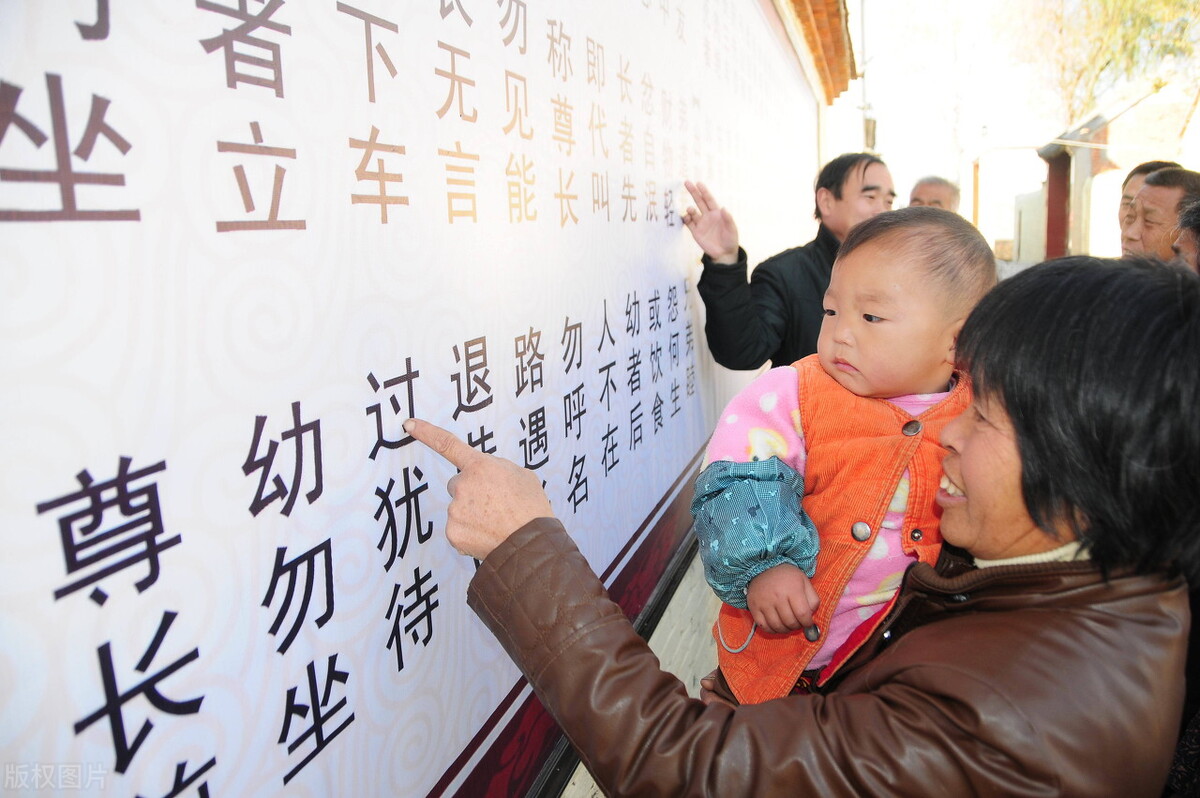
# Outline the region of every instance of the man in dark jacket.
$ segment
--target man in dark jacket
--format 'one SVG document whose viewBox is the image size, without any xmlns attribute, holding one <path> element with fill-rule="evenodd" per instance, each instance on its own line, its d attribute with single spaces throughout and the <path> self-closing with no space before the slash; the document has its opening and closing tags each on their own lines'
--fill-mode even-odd
<svg viewBox="0 0 1200 798">
<path fill-rule="evenodd" d="M 822 302 L 839 245 L 853 226 L 883 211 L 890 210 L 896 196 L 891 175 L 882 160 L 867 153 L 848 153 L 835 158 L 820 171 L 815 188 L 815 217 L 821 222 L 815 239 L 808 244 L 781 252 L 758 265 L 747 283 L 748 254 L 739 246 L 736 226 L 729 211 L 719 206 L 703 184 L 684 183 L 697 206 L 689 208 L 682 219 L 703 251 L 704 269 L 698 287 L 707 311 L 706 334 L 710 351 L 717 362 L 730 369 L 756 369 L 770 359 L 775 366 L 786 365 L 814 352 L 823 314 Z"/>
</svg>

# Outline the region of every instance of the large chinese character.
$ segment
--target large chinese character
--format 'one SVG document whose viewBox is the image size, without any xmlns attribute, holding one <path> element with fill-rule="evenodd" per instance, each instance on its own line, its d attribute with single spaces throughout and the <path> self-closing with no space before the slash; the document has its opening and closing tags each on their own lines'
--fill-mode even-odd
<svg viewBox="0 0 1200 798">
<path fill-rule="evenodd" d="M 610 211 L 608 173 L 598 173 L 592 172 L 592 206 L 594 214 L 604 211 L 607 222 L 611 219 Z"/>
<path fill-rule="evenodd" d="M 618 446 L 616 438 L 617 428 L 610 425 L 607 426 L 607 430 L 602 439 L 603 446 L 602 463 L 603 469 L 606 476 L 611 472 L 620 461 L 617 455 L 617 448 Z"/>
<path fill-rule="evenodd" d="M 651 373 L 652 383 L 656 383 L 664 374 L 662 362 L 663 356 L 662 345 L 655 340 L 651 345 L 649 357 L 651 368 Z"/>
<path fill-rule="evenodd" d="M 572 431 L 574 431 L 576 439 L 580 439 L 582 432 L 582 419 L 586 412 L 584 404 L 584 386 L 582 383 L 568 393 L 563 396 L 564 422 L 564 437 L 569 437 Z"/>
<path fill-rule="evenodd" d="M 438 154 L 448 159 L 445 166 L 447 190 L 447 218 L 449 223 L 453 223 L 456 218 L 469 218 L 472 222 L 477 222 L 475 184 L 475 164 L 481 159 L 478 154 L 463 152 L 461 142 L 456 141 L 454 150 L 439 149 Z"/>
<path fill-rule="evenodd" d="M 343 697 L 330 707 L 333 683 L 347 684 L 349 673 L 336 670 L 337 653 L 328 658 L 323 688 L 318 686 L 315 662 L 310 662 L 307 667 L 309 699 L 309 705 L 297 702 L 297 687 L 288 688 L 284 722 L 278 745 L 287 742 L 293 719 L 309 720 L 310 724 L 286 747 L 289 755 L 310 738 L 314 740 L 314 748 L 293 768 L 282 778 L 285 785 L 346 728 L 356 717 L 352 712 L 338 727 L 327 733 L 326 728 L 347 705 L 347 700 Z"/>
<path fill-rule="evenodd" d="M 598 91 L 603 90 L 606 83 L 604 47 L 588 36 L 587 43 L 587 82 L 596 86 Z"/>
<path fill-rule="evenodd" d="M 373 45 L 373 26 L 378 26 L 394 33 L 399 33 L 398 25 L 382 18 L 355 8 L 343 2 L 337 2 L 338 11 L 360 19 L 364 22 L 365 34 L 366 68 L 368 87 L 368 99 L 370 103 L 375 103 L 374 60 L 374 56 L 376 52 L 392 78 L 395 78 L 398 73 L 390 57 L 382 44 Z"/>
<path fill-rule="evenodd" d="M 559 188 L 554 197 L 559 200 L 560 216 L 560 227 L 564 227 L 569 219 L 573 223 L 578 224 L 578 218 L 573 209 L 571 202 L 578 199 L 578 195 L 570 192 L 575 172 L 571 171 L 564 185 L 562 168 L 558 168 Z"/>
<path fill-rule="evenodd" d="M 640 327 L 641 323 L 640 314 L 640 301 L 635 290 L 631 295 L 627 295 L 626 312 L 626 331 L 631 337 L 640 334 Z"/>
<path fill-rule="evenodd" d="M 607 126 L 605 112 L 602 106 L 593 102 L 591 106 L 591 111 L 588 128 L 591 133 L 592 145 L 592 152 L 594 157 L 608 157 L 609 153 L 604 138 L 604 131 Z M 599 145 L 599 153 L 597 149 L 597 141 Z"/>
<path fill-rule="evenodd" d="M 572 503 L 573 513 L 577 513 L 580 504 L 588 500 L 588 481 L 584 471 L 586 455 L 574 457 L 569 478 L 571 486 L 571 490 L 568 497 Z"/>
<path fill-rule="evenodd" d="M 647 179 L 645 192 L 646 202 L 646 206 L 644 214 L 645 221 L 650 222 L 656 222 L 659 218 L 657 208 L 657 196 L 656 181 Z"/>
<path fill-rule="evenodd" d="M 239 24 L 212 38 L 200 42 L 205 52 L 210 54 L 221 48 L 224 52 L 227 88 L 235 88 L 241 82 L 273 89 L 276 97 L 283 97 L 283 82 L 281 62 L 281 49 L 279 44 L 251 34 L 260 29 L 271 30 L 290 36 L 291 27 L 272 20 L 271 16 L 284 4 L 284 0 L 258 0 L 264 6 L 256 13 L 248 10 L 248 0 L 238 0 L 238 9 L 228 8 L 206 0 L 196 0 L 196 8 L 216 12 L 238 20 Z"/>
<path fill-rule="evenodd" d="M 573 134 L 573 107 L 565 97 L 559 95 L 551 99 L 553 115 L 552 140 L 557 142 L 559 150 L 570 157 L 575 141 Z"/>
<path fill-rule="evenodd" d="M 654 331 L 661 329 L 662 325 L 660 304 L 662 299 L 659 292 L 656 288 L 648 301 L 648 312 L 649 316 L 648 329 Z"/>
<path fill-rule="evenodd" d="M 384 566 L 385 571 L 389 570 L 397 558 L 403 558 L 407 551 L 412 532 L 415 530 L 418 544 L 422 544 L 428 541 L 432 535 L 433 523 L 423 523 L 421 514 L 420 495 L 428 489 L 428 485 L 423 482 L 423 472 L 417 467 L 410 468 L 404 467 L 403 472 L 404 491 L 393 503 L 391 496 L 396 480 L 390 478 L 386 489 L 376 488 L 375 494 L 381 501 L 374 517 L 377 522 L 385 512 L 387 517 L 382 534 L 377 544 L 377 550 L 382 551 L 386 540 L 391 543 L 387 561 Z M 403 539 L 399 539 L 398 526 L 394 510 L 402 505 L 405 509 L 405 521 Z M 414 477 L 422 483 L 414 487 L 410 477 Z"/>
<path fill-rule="evenodd" d="M 105 697 L 105 705 L 73 725 L 76 736 L 102 717 L 108 718 L 115 751 L 115 771 L 124 773 L 154 726 L 150 720 L 144 721 L 131 743 L 127 737 L 123 708 L 128 702 L 142 695 L 158 710 L 176 715 L 193 714 L 199 710 L 204 696 L 181 702 L 168 699 L 159 692 L 158 684 L 200 656 L 198 649 L 194 649 L 132 687 L 121 689 L 117 681 L 110 643 L 104 643 L 96 650 Z M 135 667 L 138 673 L 144 674 L 151 665 L 178 613 L 167 611 L 163 615 L 156 634 Z"/>
<path fill-rule="evenodd" d="M 627 119 L 622 119 L 619 128 L 619 135 L 620 141 L 619 148 L 622 154 L 622 162 L 628 164 L 632 164 L 634 155 L 633 130 L 632 123 Z"/>
<path fill-rule="evenodd" d="M 656 435 L 664 425 L 663 408 L 664 404 L 661 395 L 656 392 L 652 407 L 653 425 L 653 430 Z"/>
<path fill-rule="evenodd" d="M 527 17 L 525 0 L 497 0 L 497 6 L 504 6 L 504 12 L 499 24 L 502 30 L 507 30 L 507 34 L 503 40 L 504 46 L 510 46 L 519 32 L 521 36 L 517 51 L 521 54 L 526 54 L 527 38 Z"/>
<path fill-rule="evenodd" d="M 289 611 L 298 585 L 302 582 L 300 605 L 288 632 L 276 651 L 282 654 L 288 650 L 307 616 L 316 576 L 315 571 L 318 566 L 322 568 L 324 592 L 324 612 L 314 620 L 319 629 L 332 618 L 334 611 L 333 572 L 331 540 L 327 540 L 287 562 L 284 561 L 286 547 L 277 547 L 270 584 L 261 606 L 269 608 L 281 578 L 287 577 L 286 591 L 274 621 L 268 631 L 272 636 L 276 635 Z"/>
<path fill-rule="evenodd" d="M 615 393 L 617 385 L 613 379 L 611 373 L 612 368 L 616 366 L 616 360 L 600 367 L 598 373 L 604 374 L 604 383 L 599 400 L 604 403 L 607 410 L 611 410 L 611 393 Z"/>
<path fill-rule="evenodd" d="M 563 359 L 565 365 L 564 374 L 568 373 L 574 368 L 582 368 L 582 328 L 581 321 L 571 325 L 568 315 L 564 321 L 564 328 L 562 337 L 560 341 L 564 346 Z"/>
<path fill-rule="evenodd" d="M 636 221 L 636 211 L 634 207 L 635 195 L 632 180 L 626 175 L 623 182 L 621 198 L 624 202 L 622 217 L 622 221 Z"/>
<path fill-rule="evenodd" d="M 537 180 L 533 170 L 533 162 L 523 154 L 518 162 L 516 153 L 511 153 L 505 171 L 507 177 L 509 217 L 510 223 L 537 221 L 537 211 L 531 206 L 534 198 L 533 186 Z"/>
<path fill-rule="evenodd" d="M 258 470 L 262 471 L 255 497 L 250 506 L 250 512 L 256 516 L 273 501 L 284 500 L 284 505 L 281 512 L 285 517 L 290 515 L 300 488 L 303 474 L 304 450 L 304 435 L 311 435 L 312 439 L 314 474 L 314 487 L 304 495 L 310 505 L 323 493 L 322 457 L 321 449 L 320 420 L 301 424 L 300 402 L 292 402 L 293 427 L 281 434 L 281 440 L 295 439 L 293 473 L 290 486 L 277 474 L 271 475 L 278 444 L 276 440 L 269 440 L 266 454 L 261 457 L 257 454 L 266 422 L 267 416 L 256 416 L 253 441 L 246 460 L 241 468 L 246 476 Z M 265 493 L 269 480 L 274 489 L 269 494 Z"/>
<path fill-rule="evenodd" d="M 529 115 L 527 85 L 525 77 L 506 69 L 505 76 L 505 94 L 506 112 L 510 114 L 509 121 L 503 128 L 504 134 L 509 134 L 515 128 L 522 139 L 528 140 L 532 138 L 533 132 L 532 128 L 526 129 L 526 121 Z"/>
<path fill-rule="evenodd" d="M 545 465 L 548 461 L 548 436 L 546 426 L 545 407 L 534 409 L 530 414 L 527 421 L 523 416 L 519 421 L 526 436 L 520 441 L 524 457 L 524 468 L 535 470 Z"/>
<path fill-rule="evenodd" d="M 82 490 L 36 505 L 38 514 L 76 502 L 86 502 L 85 506 L 59 518 L 58 524 L 67 575 L 89 570 L 91 572 L 54 592 L 56 599 L 98 582 L 123 569 L 139 562 L 146 562 L 147 574 L 135 584 L 139 593 L 156 582 L 159 574 L 159 553 L 181 542 L 180 536 L 159 540 L 165 533 L 155 483 L 137 487 L 132 484 L 166 468 L 165 461 L 136 471 L 130 471 L 131 457 L 120 457 L 116 478 L 97 483 L 86 468 L 76 476 Z M 108 594 L 97 586 L 90 594 L 91 600 L 102 605 Z"/>
<path fill-rule="evenodd" d="M 414 580 L 412 585 L 405 589 L 403 595 L 412 599 L 408 604 L 398 600 L 402 584 L 395 584 L 389 604 L 389 609 L 385 617 L 389 620 L 393 620 L 393 627 L 387 643 L 389 651 L 394 647 L 397 660 L 397 671 L 404 668 L 401 625 L 403 624 L 403 633 L 410 635 L 412 642 L 427 647 L 432 635 L 432 611 L 439 606 L 439 602 L 433 598 L 439 588 L 436 582 L 427 588 L 426 585 L 433 576 L 430 571 L 422 575 L 419 568 L 414 568 L 413 574 Z M 424 624 L 424 636 L 419 634 L 417 628 L 418 624 Z"/>
<path fill-rule="evenodd" d="M 53 183 L 58 185 L 62 208 L 55 210 L 32 210 L 0 209 L 0 221 L 136 221 L 140 219 L 140 210 L 83 210 L 78 207 L 75 187 L 82 185 L 125 186 L 124 174 L 75 171 L 72 162 L 61 75 L 46 73 L 53 140 L 54 168 L 37 170 L 0 168 L 0 181 L 24 183 Z M 123 156 L 131 149 L 131 144 L 107 123 L 105 116 L 111 101 L 93 94 L 88 122 L 73 154 L 84 162 L 88 161 L 100 136 L 104 136 Z M 35 147 L 40 149 L 48 139 L 42 131 L 25 117 L 16 113 L 16 106 L 22 91 L 20 87 L 0 81 L 0 145 L 11 125 L 15 125 Z"/>
<path fill-rule="evenodd" d="M 571 37 L 565 33 L 565 28 L 559 20 L 547 20 L 549 47 L 547 61 L 550 65 L 552 78 L 560 77 L 565 84 L 573 71 L 570 56 Z"/>
<path fill-rule="evenodd" d="M 385 436 L 381 404 L 377 403 L 366 408 L 366 415 L 375 417 L 376 439 L 369 456 L 373 461 L 381 447 L 393 450 L 412 443 L 414 439 L 405 433 L 400 425 L 405 420 L 416 416 L 413 384 L 414 380 L 420 376 L 420 372 L 413 370 L 411 357 L 405 357 L 405 373 L 382 382 L 382 388 L 389 389 L 404 383 L 406 389 L 406 403 L 403 408 L 395 392 L 389 393 L 387 397 L 392 419 L 399 419 L 399 437 L 391 440 Z M 374 393 L 378 393 L 381 386 L 373 373 L 368 373 L 367 379 Z"/>
<path fill-rule="evenodd" d="M 474 123 L 477 118 L 477 110 L 473 106 L 468 115 L 464 108 L 464 86 L 475 87 L 475 81 L 458 74 L 458 56 L 462 56 L 466 60 L 470 60 L 470 53 L 466 51 L 443 42 L 439 41 L 438 46 L 449 53 L 450 63 L 449 70 L 435 67 L 434 72 L 437 76 L 445 78 L 449 81 L 447 96 L 442 106 L 436 113 L 439 118 L 443 117 L 457 97 L 459 118 L 464 121 Z"/>
<path fill-rule="evenodd" d="M 456 421 L 462 412 L 475 412 L 490 405 L 492 401 L 491 387 L 488 381 L 490 370 L 488 366 L 486 338 L 481 337 L 464 342 L 461 355 L 457 343 L 453 348 L 455 362 L 463 365 L 463 371 L 452 374 L 450 379 L 455 384 L 458 400 L 453 416 Z"/>
<path fill-rule="evenodd" d="M 631 395 L 639 391 L 641 386 L 641 353 L 639 349 L 632 350 L 627 364 L 628 384 Z"/>
<path fill-rule="evenodd" d="M 370 194 L 351 194 L 352 205 L 363 204 L 375 204 L 380 205 L 381 223 L 388 223 L 388 205 L 409 205 L 409 197 L 405 195 L 391 195 L 387 193 L 388 183 L 403 183 L 403 174 L 399 172 L 390 172 L 385 169 L 383 156 L 377 153 L 390 153 L 403 156 L 406 152 L 404 145 L 391 145 L 377 142 L 379 130 L 372 124 L 369 140 L 349 139 L 350 148 L 363 150 L 363 155 L 354 173 L 359 182 L 371 180 L 377 184 L 377 192 Z M 368 169 L 372 158 L 375 158 L 375 170 Z"/>
<path fill-rule="evenodd" d="M 306 222 L 302 220 L 279 220 L 279 214 L 283 182 L 286 171 L 278 162 L 274 167 L 274 175 L 268 219 L 241 221 L 218 221 L 215 226 L 218 232 L 257 230 L 306 229 Z M 250 123 L 253 144 L 217 141 L 217 151 L 280 158 L 296 159 L 296 149 L 265 146 L 259 123 L 255 121 Z M 244 164 L 236 164 L 233 170 L 245 212 L 249 214 L 255 211 L 256 205 L 251 193 Z"/>
<path fill-rule="evenodd" d="M 597 351 L 602 351 L 605 341 L 608 341 L 610 344 L 615 345 L 615 339 L 613 335 L 607 319 L 607 300 L 604 300 L 603 307 L 603 326 Z"/>
<path fill-rule="evenodd" d="M 630 439 L 629 450 L 634 451 L 643 440 L 642 421 L 643 414 L 641 407 L 641 403 L 639 400 L 630 411 Z"/>
<path fill-rule="evenodd" d="M 514 396 L 518 397 L 528 388 L 532 394 L 543 385 L 542 369 L 544 357 L 539 350 L 541 332 L 530 327 L 528 334 L 516 336 L 514 340 L 514 354 L 516 359 L 515 372 L 517 388 Z"/>
</svg>

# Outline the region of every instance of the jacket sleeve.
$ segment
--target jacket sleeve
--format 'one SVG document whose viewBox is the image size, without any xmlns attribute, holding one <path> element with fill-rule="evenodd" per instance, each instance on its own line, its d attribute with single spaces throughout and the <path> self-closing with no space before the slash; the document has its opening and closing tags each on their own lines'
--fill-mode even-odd
<svg viewBox="0 0 1200 798">
<path fill-rule="evenodd" d="M 756 369 L 768 361 L 779 349 L 786 331 L 786 311 L 783 295 L 776 284 L 768 279 L 762 268 L 756 269 L 752 281 L 747 281 L 748 262 L 746 252 L 739 248 L 738 263 L 730 265 L 713 263 L 707 255 L 702 258 L 704 268 L 697 287 L 705 305 L 706 319 L 706 340 L 715 361 L 728 369 L 748 370 Z"/>
<path fill-rule="evenodd" d="M 746 589 L 750 581 L 768 569 L 787 563 L 802 569 L 811 578 L 815 573 L 815 563 L 819 548 L 817 530 L 800 503 L 804 478 L 773 455 L 768 460 L 745 463 L 718 461 L 707 467 L 697 478 L 691 509 L 706 579 L 718 597 L 728 605 L 747 609 Z"/>
<path fill-rule="evenodd" d="M 801 505 L 806 454 L 801 425 L 796 368 L 785 366 L 766 371 L 738 392 L 720 414 L 706 451 L 706 466 L 696 481 L 691 509 L 706 579 L 722 602 L 745 610 L 747 584 L 765 570 L 789 562 L 813 577 L 818 549 L 817 530 Z"/>
<path fill-rule="evenodd" d="M 885 681 L 868 691 L 845 695 L 793 695 L 765 703 L 734 708 L 691 699 L 677 678 L 660 670 L 658 660 L 606 592 L 557 520 L 545 518 L 528 523 L 486 558 L 469 585 L 468 603 L 524 673 L 544 706 L 561 727 L 607 796 L 843 795 L 930 794 L 1002 794 L 1004 785 L 1014 785 L 1013 795 L 1041 794 L 1054 779 L 1052 770 L 1033 772 L 988 742 L 1000 738 L 1036 757 L 1045 744 L 1017 711 L 998 712 L 986 701 L 986 716 L 961 699 L 969 690 L 978 696 L 979 684 L 964 687 L 955 667 L 917 667 L 905 671 L 905 678 Z M 943 696 L 939 685 L 946 685 L 951 695 Z"/>
</svg>

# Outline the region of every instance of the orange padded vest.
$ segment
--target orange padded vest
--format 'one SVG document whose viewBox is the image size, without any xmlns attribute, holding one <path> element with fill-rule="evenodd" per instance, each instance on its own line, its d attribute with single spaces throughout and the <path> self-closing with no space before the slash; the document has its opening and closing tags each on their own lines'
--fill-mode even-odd
<svg viewBox="0 0 1200 798">
<path fill-rule="evenodd" d="M 904 551 L 932 565 L 940 553 L 939 508 L 935 502 L 945 450 L 939 441 L 942 428 L 970 404 L 971 392 L 965 375 L 959 375 L 955 385 L 944 400 L 915 418 L 886 400 L 859 397 L 842 387 L 822 369 L 815 354 L 796 362 L 801 421 L 807 453 L 802 504 L 815 524 L 821 542 L 812 584 L 821 601 L 814 619 L 823 637 L 810 643 L 801 631 L 777 636 L 758 628 L 746 649 L 732 654 L 718 643 L 718 663 L 725 678 L 741 703 L 757 703 L 788 694 L 821 644 L 843 590 L 871 547 L 905 469 L 910 473 L 910 493 L 900 534 Z M 722 604 L 714 630 L 732 648 L 749 638 L 754 624 L 749 611 Z M 868 634 L 860 626 L 824 670 L 821 679 L 828 678 Z M 885 613 L 878 613 L 865 623 L 877 624 Z"/>
</svg>

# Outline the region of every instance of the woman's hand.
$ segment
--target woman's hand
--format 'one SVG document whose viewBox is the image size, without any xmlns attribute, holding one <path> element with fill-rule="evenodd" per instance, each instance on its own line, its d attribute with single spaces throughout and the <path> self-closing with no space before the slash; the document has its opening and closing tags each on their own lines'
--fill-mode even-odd
<svg viewBox="0 0 1200 798">
<path fill-rule="evenodd" d="M 446 534 L 451 545 L 461 553 L 482 560 L 514 532 L 535 518 L 554 516 L 553 510 L 536 474 L 507 460 L 483 453 L 471 447 L 448 431 L 420 419 L 410 419 L 404 423 L 405 431 L 456 466 L 461 472 L 448 481 L 447 488 L 452 499 L 448 511 Z"/>
</svg>

